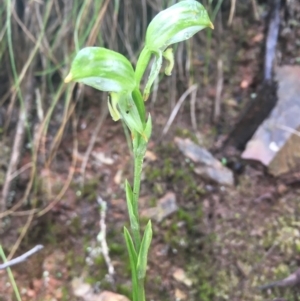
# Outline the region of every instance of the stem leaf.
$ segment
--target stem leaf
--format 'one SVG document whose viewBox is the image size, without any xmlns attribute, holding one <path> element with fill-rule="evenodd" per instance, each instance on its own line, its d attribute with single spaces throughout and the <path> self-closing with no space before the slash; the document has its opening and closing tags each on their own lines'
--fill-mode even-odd
<svg viewBox="0 0 300 301">
<path fill-rule="evenodd" d="M 124 229 L 124 236 L 128 252 L 129 256 L 131 270 L 132 278 L 132 287 L 133 301 L 139 301 L 138 298 L 138 287 L 137 268 L 137 254 L 135 249 L 134 244 L 129 232 L 125 226 Z"/>
<path fill-rule="evenodd" d="M 126 193 L 126 198 L 128 211 L 130 222 L 130 226 L 133 233 L 135 245 L 138 250 L 140 246 L 140 229 L 138 219 L 138 213 L 133 203 L 134 202 L 134 198 L 132 190 L 130 185 L 126 179 L 125 185 Z"/>
<path fill-rule="evenodd" d="M 147 264 L 148 252 L 152 238 L 152 226 L 151 221 L 150 219 L 146 227 L 142 241 L 138 256 L 137 263 L 137 275 L 139 280 L 144 279 L 146 274 Z"/>
</svg>

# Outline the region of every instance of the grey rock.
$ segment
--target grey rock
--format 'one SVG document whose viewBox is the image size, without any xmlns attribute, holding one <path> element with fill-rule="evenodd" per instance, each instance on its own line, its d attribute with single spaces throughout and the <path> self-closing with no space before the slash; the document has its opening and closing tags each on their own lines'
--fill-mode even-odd
<svg viewBox="0 0 300 301">
<path fill-rule="evenodd" d="M 278 83 L 278 88 L 277 92 L 278 100 L 276 105 L 271 112 L 269 117 L 262 123 L 248 143 L 245 150 L 242 155 L 242 158 L 247 159 L 256 160 L 267 166 L 269 171 L 272 175 L 277 176 L 287 173 L 294 170 L 300 166 L 300 78 L 300 66 L 283 66 L 276 69 L 276 79 Z"/>
<path fill-rule="evenodd" d="M 180 150 L 186 157 L 190 159 L 197 164 L 194 170 L 195 172 L 205 178 L 213 181 L 219 184 L 223 185 L 234 186 L 234 179 L 233 172 L 229 169 L 227 167 L 223 166 L 221 162 L 214 157 L 210 152 L 196 144 L 189 139 L 183 139 L 176 137 L 175 142 Z"/>
</svg>

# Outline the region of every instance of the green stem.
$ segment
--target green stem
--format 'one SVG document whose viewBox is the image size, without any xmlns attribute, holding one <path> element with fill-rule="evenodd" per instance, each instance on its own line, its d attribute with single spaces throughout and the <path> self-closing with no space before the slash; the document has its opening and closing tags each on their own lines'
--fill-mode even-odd
<svg viewBox="0 0 300 301">
<path fill-rule="evenodd" d="M 134 176 L 133 195 L 134 211 L 136 216 L 138 216 L 138 202 L 140 190 L 141 177 L 143 161 L 144 159 L 144 153 L 143 155 L 139 155 L 139 156 L 134 158 L 135 163 L 134 164 Z"/>
<path fill-rule="evenodd" d="M 145 156 L 147 144 L 140 135 L 140 134 L 137 133 L 138 137 L 134 138 L 139 140 L 136 146 L 134 146 L 134 152 L 133 150 L 134 158 L 134 174 L 133 195 L 133 201 L 132 199 L 133 209 L 134 215 L 135 215 L 138 222 L 138 227 L 139 227 L 138 231 L 140 232 L 140 225 L 139 218 L 138 203 L 140 190 L 141 178 L 142 169 L 143 165 L 143 161 Z M 140 235 L 139 234 L 139 239 L 135 241 L 135 245 L 137 253 L 139 253 L 141 241 Z"/>
<path fill-rule="evenodd" d="M 147 148 L 147 143 L 144 139 L 137 131 L 134 135 L 136 135 L 133 140 L 133 144 L 134 166 L 134 179 L 132 199 L 133 212 L 136 217 L 138 224 L 138 237 L 134 234 L 134 241 L 137 254 L 139 254 L 141 246 L 140 223 L 138 205 L 140 190 L 141 178 L 143 163 Z M 137 301 L 145 301 L 144 279 L 136 279 L 137 281 L 135 282 L 137 287 L 132 289 L 137 293 L 133 295 L 137 297 Z M 135 229 L 131 229 L 132 231 Z"/>
<path fill-rule="evenodd" d="M 144 280 L 144 279 L 142 279 L 138 281 L 138 301 L 144 301 L 146 300 L 145 297 Z"/>
<path fill-rule="evenodd" d="M 22 301 L 20 294 L 13 275 L 10 268 L 9 267 L 6 269 L 12 286 L 15 293 L 16 297 L 18 301 Z M 5 254 L 1 245 L 0 246 L 0 257 L 2 258 L 3 262 L 7 262 Z"/>
</svg>

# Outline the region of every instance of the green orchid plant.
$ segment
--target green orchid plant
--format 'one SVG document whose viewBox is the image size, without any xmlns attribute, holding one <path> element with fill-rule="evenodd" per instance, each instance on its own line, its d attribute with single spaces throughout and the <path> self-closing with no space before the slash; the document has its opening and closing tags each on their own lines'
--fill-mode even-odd
<svg viewBox="0 0 300 301">
<path fill-rule="evenodd" d="M 170 75 L 174 64 L 173 51 L 168 46 L 188 39 L 201 30 L 207 27 L 214 28 L 205 9 L 200 3 L 194 0 L 184 0 L 162 11 L 152 20 L 147 29 L 145 45 L 139 57 L 135 70 L 126 57 L 109 49 L 98 47 L 87 47 L 79 51 L 72 63 L 70 72 L 65 79 L 66 84 L 71 81 L 85 84 L 99 90 L 109 92 L 108 105 L 109 111 L 114 121 L 121 119 L 125 122 L 131 133 L 134 161 L 134 178 L 133 189 L 126 180 L 125 186 L 127 205 L 130 223 L 130 231 L 124 226 L 124 235 L 129 257 L 132 275 L 132 301 L 145 301 L 145 294 L 144 285 L 147 267 L 148 253 L 152 237 L 152 228 L 150 219 L 141 236 L 141 230 L 138 206 L 142 168 L 143 162 L 152 130 L 151 115 L 146 116 L 145 101 L 149 96 L 152 84 L 159 74 L 164 58 L 168 63 L 164 74 Z M 145 84 L 143 95 L 140 90 L 140 84 L 152 56 L 154 57 L 149 76 Z"/>
</svg>

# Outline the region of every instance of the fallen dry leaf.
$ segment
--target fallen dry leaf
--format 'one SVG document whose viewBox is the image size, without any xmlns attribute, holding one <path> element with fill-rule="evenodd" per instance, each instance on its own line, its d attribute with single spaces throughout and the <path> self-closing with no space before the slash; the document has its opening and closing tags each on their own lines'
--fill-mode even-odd
<svg viewBox="0 0 300 301">
<path fill-rule="evenodd" d="M 150 161 L 156 161 L 157 159 L 157 157 L 155 153 L 148 150 L 147 149 L 145 156 L 145 158 L 149 160 Z"/>
<path fill-rule="evenodd" d="M 179 268 L 178 269 L 177 268 L 173 274 L 173 278 L 177 281 L 184 284 L 189 287 L 191 287 L 193 283 L 192 284 L 192 280 L 187 277 L 183 269 Z"/>
<path fill-rule="evenodd" d="M 188 299 L 187 298 L 187 295 L 182 291 L 179 289 L 175 289 L 175 299 L 179 301 L 184 300 Z"/>
</svg>

